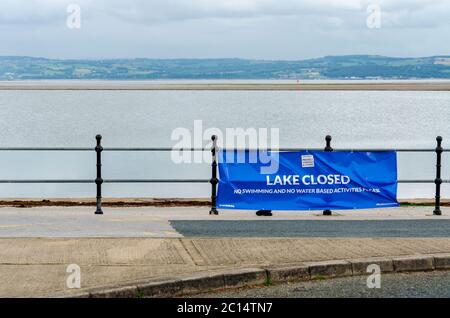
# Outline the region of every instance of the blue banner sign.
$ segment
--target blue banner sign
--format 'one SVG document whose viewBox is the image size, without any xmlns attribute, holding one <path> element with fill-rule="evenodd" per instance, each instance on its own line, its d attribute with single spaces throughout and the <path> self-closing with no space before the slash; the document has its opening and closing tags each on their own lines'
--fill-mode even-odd
<svg viewBox="0 0 450 318">
<path fill-rule="evenodd" d="M 223 209 L 278 210 L 334 210 L 397 207 L 397 157 L 395 151 L 377 152 L 326 152 L 322 151 L 288 152 L 266 152 L 266 157 L 276 161 L 277 172 L 268 174 L 262 173 L 262 168 L 267 166 L 267 160 L 262 160 L 257 152 L 241 151 L 232 152 L 232 156 L 225 151 L 218 151 L 219 177 L 217 207 Z"/>
</svg>

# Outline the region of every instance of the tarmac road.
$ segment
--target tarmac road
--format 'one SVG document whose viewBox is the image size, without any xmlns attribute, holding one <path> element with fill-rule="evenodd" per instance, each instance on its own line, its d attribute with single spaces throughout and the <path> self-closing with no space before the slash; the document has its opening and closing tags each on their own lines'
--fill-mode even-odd
<svg viewBox="0 0 450 318">
<path fill-rule="evenodd" d="M 381 289 L 371 289 L 367 287 L 367 276 L 353 277 L 289 284 L 286 284 L 254 289 L 197 295 L 196 297 L 243 298 L 342 298 L 425 298 L 429 297 L 438 298 L 450 298 L 450 272 L 432 272 L 400 274 L 385 274 L 381 276 Z"/>
<path fill-rule="evenodd" d="M 305 220 L 271 220 L 249 221 L 170 221 L 171 225 L 177 232 L 186 237 L 450 237 L 450 220 L 442 220 L 345 220 L 338 221 L 332 220 L 325 221 Z"/>
</svg>

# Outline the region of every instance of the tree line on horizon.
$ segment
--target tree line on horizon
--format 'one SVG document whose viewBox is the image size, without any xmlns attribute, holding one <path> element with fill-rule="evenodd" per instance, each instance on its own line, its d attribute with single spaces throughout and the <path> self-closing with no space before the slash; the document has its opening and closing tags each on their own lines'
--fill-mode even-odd
<svg viewBox="0 0 450 318">
<path fill-rule="evenodd" d="M 97 60 L 49 59 L 44 58 L 8 56 L 0 57 L 0 80 L 59 80 L 72 79 L 95 80 L 120 80 L 211 79 L 358 79 L 450 79 L 450 56 L 442 56 L 415 58 L 400 58 L 366 55 L 351 55 L 347 56 L 329 56 L 320 58 L 294 61 L 272 60 L 224 59 L 149 59 L 145 58 Z"/>
</svg>

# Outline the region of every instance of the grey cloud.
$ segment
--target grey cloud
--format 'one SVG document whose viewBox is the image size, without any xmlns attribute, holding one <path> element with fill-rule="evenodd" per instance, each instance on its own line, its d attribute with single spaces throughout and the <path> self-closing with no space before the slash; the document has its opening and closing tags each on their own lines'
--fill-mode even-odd
<svg viewBox="0 0 450 318">
<path fill-rule="evenodd" d="M 361 9 L 360 0 L 349 0 L 345 1 L 327 0 L 232 0 L 225 1 L 207 0 L 188 1 L 178 0 L 158 0 L 150 1 L 134 0 L 120 4 L 116 1 L 117 6 L 112 5 L 108 6 L 106 0 L 102 0 L 105 4 L 105 8 L 112 14 L 124 20 L 131 22 L 138 22 L 155 23 L 165 21 L 172 21 L 202 19 L 234 19 L 283 16 L 321 15 L 325 16 L 337 14 L 344 11 Z"/>
<path fill-rule="evenodd" d="M 1 25 L 22 23 L 24 26 L 42 23 L 50 23 L 56 21 L 65 15 L 67 4 L 71 2 L 68 0 L 66 5 L 64 1 L 46 0 L 29 1 L 21 0 L 2 0 L 0 3 L 0 23 Z"/>
<path fill-rule="evenodd" d="M 450 1 L 446 0 L 0 0 L 0 55 L 37 55 L 55 57 L 236 57 L 263 58 L 304 58 L 322 55 L 345 54 L 428 55 L 450 53 L 450 44 L 446 40 L 450 31 Z M 69 3 L 80 4 L 82 11 L 82 28 L 76 31 L 65 28 L 66 8 Z M 372 3 L 380 3 L 382 10 L 382 30 L 369 30 L 366 26 L 367 6 Z"/>
<path fill-rule="evenodd" d="M 331 18 L 345 22 L 351 25 L 352 17 L 366 14 L 365 9 L 370 3 L 378 3 L 382 7 L 387 25 L 400 26 L 405 23 L 409 25 L 413 24 L 412 20 L 416 20 L 422 25 L 428 24 L 432 25 L 450 23 L 448 16 L 450 12 L 450 1 L 446 0 L 225 0 L 83 0 L 1 0 L 0 5 L 0 23 L 4 24 L 15 23 L 51 23 L 60 21 L 66 13 L 65 9 L 69 3 L 77 3 L 82 7 L 84 18 L 98 19 L 102 14 L 117 18 L 125 22 L 151 25 L 163 22 L 174 22 L 187 20 L 236 19 L 266 17 L 295 16 L 301 17 L 308 16 L 317 16 L 317 18 Z"/>
</svg>

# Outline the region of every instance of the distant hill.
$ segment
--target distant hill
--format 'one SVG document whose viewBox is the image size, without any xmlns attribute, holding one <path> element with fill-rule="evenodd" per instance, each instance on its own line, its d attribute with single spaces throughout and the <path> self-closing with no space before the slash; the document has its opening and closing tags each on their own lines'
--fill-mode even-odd
<svg viewBox="0 0 450 318">
<path fill-rule="evenodd" d="M 330 56 L 314 59 L 293 61 L 227 59 L 143 59 L 83 60 L 63 60 L 27 57 L 20 57 L 10 56 L 0 57 L 0 80 L 76 79 L 119 80 L 172 79 L 427 79 L 431 78 L 440 79 L 450 79 L 450 56 L 439 56 L 419 58 L 396 58 L 379 56 L 359 55 L 351 56 Z"/>
</svg>

